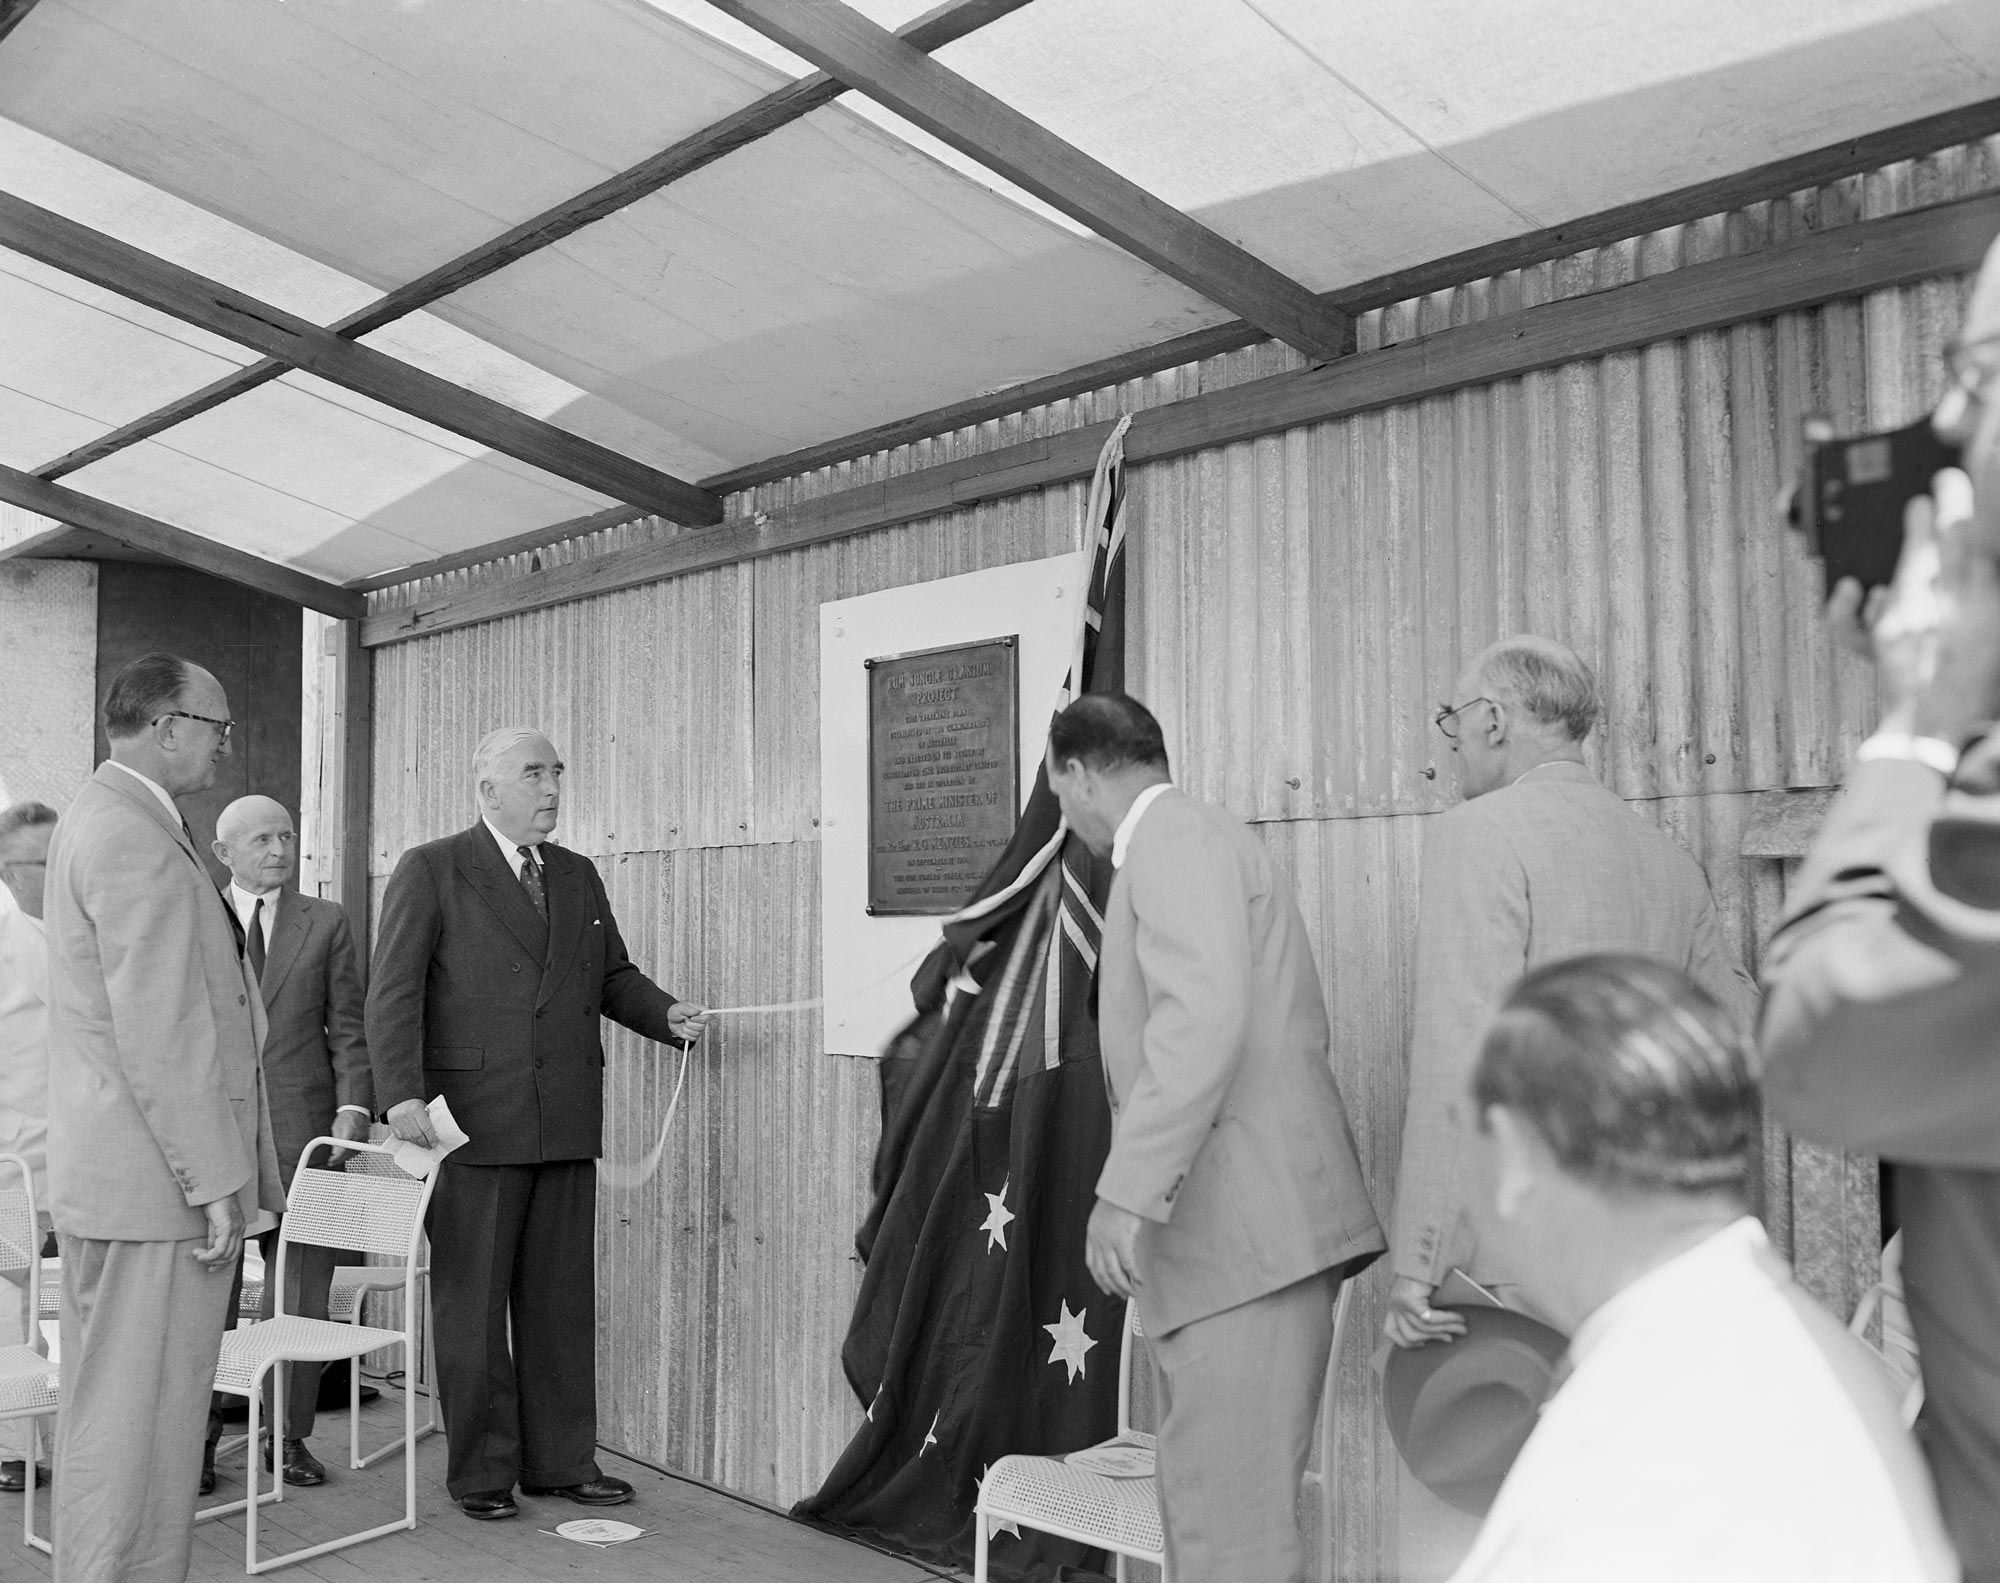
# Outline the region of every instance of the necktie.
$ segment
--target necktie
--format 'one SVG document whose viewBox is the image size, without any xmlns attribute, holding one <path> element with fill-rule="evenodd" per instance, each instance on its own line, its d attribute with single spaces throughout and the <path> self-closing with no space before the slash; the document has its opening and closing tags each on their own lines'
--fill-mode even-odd
<svg viewBox="0 0 2000 1583">
<path fill-rule="evenodd" d="M 263 925 L 263 902 L 260 896 L 254 903 L 247 929 L 247 956 L 253 976 L 261 983 L 266 957 L 265 933 Z"/>
<path fill-rule="evenodd" d="M 547 915 L 547 903 L 543 877 L 532 847 L 522 845 L 516 848 L 521 858 L 520 882 L 536 912 L 546 921 Z"/>
</svg>

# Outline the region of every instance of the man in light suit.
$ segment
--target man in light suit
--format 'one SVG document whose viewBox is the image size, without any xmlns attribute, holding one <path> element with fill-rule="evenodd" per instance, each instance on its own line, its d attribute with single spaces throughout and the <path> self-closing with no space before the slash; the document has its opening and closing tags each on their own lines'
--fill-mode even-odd
<svg viewBox="0 0 2000 1583">
<path fill-rule="evenodd" d="M 1329 1062 L 1329 1021 L 1299 910 L 1261 844 L 1237 818 L 1174 789 L 1158 722 L 1125 694 L 1087 694 L 1052 723 L 1046 772 L 1072 831 L 1117 867 L 1106 910 L 1097 985 L 1100 1037 L 1115 1122 L 1087 1233 L 1086 1261 L 1101 1288 L 1136 1302 L 1165 1387 L 1157 1458 L 1169 1570 L 1178 1583 L 1291 1583 L 1304 1575 L 1295 1506 L 1328 1359 L 1338 1282 L 1370 1264 L 1384 1246 Z"/>
<path fill-rule="evenodd" d="M 173 799 L 210 786 L 232 730 L 225 693 L 211 674 L 175 656 L 153 652 L 129 663 L 112 682 L 103 709 L 111 752 L 63 816 L 50 849 L 46 920 L 50 959 L 49 1183 L 65 1275 L 61 1326 L 62 1394 L 54 1488 L 57 1583 L 179 1582 L 189 1566 L 197 1471 L 191 1452 L 201 1436 L 244 1225 L 259 1208 L 282 1208 L 258 1059 L 265 1015 L 228 918 Z"/>
<path fill-rule="evenodd" d="M 1455 753 L 1463 802 L 1432 821 L 1426 836 L 1420 886 L 1408 1099 L 1391 1229 L 1392 1281 L 1384 1330 L 1400 1347 L 1453 1338 L 1465 1328 L 1453 1311 L 1432 1307 L 1432 1292 L 1454 1269 L 1530 1309 L 1514 1273 L 1478 1249 L 1466 1217 L 1466 1139 L 1460 1105 L 1485 1032 L 1513 981 L 1540 964 L 1591 951 L 1640 953 L 1683 970 L 1747 1029 L 1754 1015 L 1754 986 L 1726 942 L 1705 876 L 1687 852 L 1599 783 L 1584 764 L 1583 745 L 1599 714 L 1595 678 L 1574 652 L 1547 639 L 1518 635 L 1490 646 L 1467 667 L 1435 721 Z"/>
<path fill-rule="evenodd" d="M 1926 1391 L 1919 1433 L 1969 1583 L 2000 1581 L 2000 883 L 2000 515 L 2000 242 L 1987 255 L 1949 362 L 1953 379 L 1932 418 L 1938 436 L 1963 448 L 1963 469 L 1944 472 L 1906 518 L 1906 548 L 1893 590 L 1876 590 L 1864 610 L 1861 588 L 1850 578 L 1834 591 L 1828 610 L 1837 637 L 1879 661 L 1884 711 L 1803 863 L 1764 963 L 1768 1005 L 1761 1035 L 1769 1106 L 1801 1137 L 1895 1161 L 1904 1246 L 1903 1279 Z"/>
<path fill-rule="evenodd" d="M 399 1138 L 434 1146 L 426 1102 L 442 1095 L 469 1140 L 444 1163 L 429 1211 L 441 1399 L 448 1427 L 448 1491 L 468 1517 L 488 1521 L 516 1516 L 513 1488 L 597 1507 L 630 1500 L 631 1484 L 602 1474 L 595 1459 L 595 1163 L 602 1137 L 603 1015 L 654 1040 L 700 1038 L 704 1012 L 662 991 L 629 960 L 595 865 L 547 840 L 559 817 L 562 765 L 546 735 L 524 727 L 495 730 L 477 748 L 471 772 L 480 819 L 468 830 L 405 852 L 385 892 L 365 1017 L 377 1098 Z"/>
<path fill-rule="evenodd" d="M 273 799 L 252 794 L 231 802 L 218 817 L 213 851 L 232 876 L 223 894 L 244 932 L 246 962 L 260 983 L 268 1024 L 261 1057 L 276 1155 L 284 1189 L 289 1193 L 301 1151 L 313 1137 L 329 1135 L 345 1140 L 365 1140 L 373 1110 L 371 1070 L 364 1035 L 365 989 L 352 933 L 341 905 L 286 889 L 296 869 L 297 834 L 289 812 Z M 291 1364 L 283 1435 L 282 1474 L 288 1485 L 313 1486 L 325 1483 L 326 1469 L 305 1443 L 312 1434 L 322 1366 Z M 297 1243 L 286 1262 L 285 1313 L 325 1319 L 335 1259 L 334 1249 Z M 211 1414 L 204 1478 L 212 1477 L 212 1449 L 222 1428 L 219 1399 Z M 275 1273 L 276 1230 L 260 1239 L 268 1276 Z M 275 1282 L 265 1279 L 261 1318 L 275 1314 Z"/>
</svg>

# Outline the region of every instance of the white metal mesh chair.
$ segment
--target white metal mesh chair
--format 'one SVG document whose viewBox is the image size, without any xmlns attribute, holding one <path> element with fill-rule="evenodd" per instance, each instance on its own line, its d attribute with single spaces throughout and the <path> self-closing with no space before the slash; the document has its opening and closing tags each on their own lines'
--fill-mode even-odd
<svg viewBox="0 0 2000 1583">
<path fill-rule="evenodd" d="M 404 1272 L 399 1265 L 345 1265 L 334 1268 L 327 1310 L 332 1321 L 360 1325 L 365 1317 L 365 1298 L 372 1293 L 390 1293 L 404 1287 Z M 423 1344 L 421 1351 L 405 1348 L 404 1387 L 406 1394 L 415 1393 L 419 1355 L 428 1362 L 435 1320 L 430 1304 L 429 1269 L 427 1259 L 417 1265 L 413 1273 L 425 1296 Z M 401 1441 L 391 1442 L 364 1456 L 359 1450 L 358 1413 L 360 1383 L 358 1364 L 350 1372 L 350 1465 L 356 1469 L 366 1468 L 401 1449 Z M 370 1153 L 351 1154 L 346 1161 L 347 1171 L 412 1181 L 388 1154 Z M 434 1369 L 426 1368 L 423 1375 L 426 1389 L 425 1418 L 417 1425 L 415 1438 L 419 1440 L 440 1430 Z"/>
<path fill-rule="evenodd" d="M 996 1461 L 983 1479 L 975 1509 L 974 1583 L 987 1583 L 990 1538 L 1002 1523 L 1031 1528 L 1114 1552 L 1116 1577 L 1124 1583 L 1129 1559 L 1165 1567 L 1164 1536 L 1155 1478 L 1114 1478 L 1074 1466 L 1061 1457 L 1011 1455 Z M 1124 1444 L 1152 1448 L 1156 1437 L 1131 1427 L 1131 1378 L 1135 1340 L 1142 1335 L 1136 1304 L 1130 1304 L 1121 1350 L 1118 1393 L 1118 1435 L 1103 1445 Z M 1333 1335 L 1321 1413 L 1330 1416 L 1353 1281 L 1343 1281 L 1335 1305 Z M 1328 1491 L 1333 1488 L 1333 1469 L 1328 1465 L 1306 1476 Z M 1322 1433 L 1323 1463 L 1330 1454 L 1332 1436 Z M 1330 1502 L 1323 1501 L 1322 1522 L 1330 1521 Z"/>
<path fill-rule="evenodd" d="M 226 1333 L 214 1383 L 218 1391 L 248 1398 L 250 1455 L 246 1472 L 247 1496 L 197 1512 L 200 1521 L 244 1510 L 246 1573 L 257 1574 L 416 1525 L 415 1395 L 405 1390 L 403 1433 L 393 1445 L 404 1451 L 404 1516 L 398 1520 L 269 1558 L 258 1558 L 258 1507 L 285 1498 L 281 1459 L 274 1456 L 270 1491 L 258 1489 L 259 1425 L 265 1380 L 276 1375 L 276 1402 L 283 1403 L 287 1364 L 297 1361 L 329 1362 L 400 1344 L 415 1357 L 418 1247 L 434 1181 L 366 1169 L 335 1170 L 310 1167 L 307 1160 L 323 1145 L 361 1154 L 388 1154 L 389 1147 L 322 1136 L 311 1141 L 302 1152 L 279 1231 L 278 1258 L 267 1278 L 276 1284 L 274 1317 Z M 283 1314 L 285 1259 L 294 1242 L 398 1257 L 404 1300 L 402 1330 Z M 358 1413 L 352 1413 L 350 1428 L 351 1451 L 360 1465 Z M 358 1367 L 351 1389 L 358 1408 Z"/>
<path fill-rule="evenodd" d="M 32 1342 L 0 1348 L 0 1421 L 24 1421 L 28 1428 L 23 1520 L 23 1543 L 51 1554 L 51 1544 L 35 1533 L 36 1473 L 42 1446 L 41 1420 L 55 1415 L 59 1404 L 59 1381 L 50 1360 Z M 30 1324 L 38 1324 L 40 1311 L 41 1243 L 31 1176 L 27 1161 L 17 1154 L 0 1154 L 0 1184 L 8 1180 L 10 1172 L 18 1174 L 20 1188 L 0 1186 L 0 1276 L 24 1275 Z M 14 1292 L 0 1290 L 0 1301 L 14 1302 Z"/>
</svg>

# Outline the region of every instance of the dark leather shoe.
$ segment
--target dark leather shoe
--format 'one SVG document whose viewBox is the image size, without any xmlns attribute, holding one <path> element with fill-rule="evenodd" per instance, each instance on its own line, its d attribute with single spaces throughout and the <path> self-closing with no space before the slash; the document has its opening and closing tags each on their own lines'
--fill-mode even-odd
<svg viewBox="0 0 2000 1583">
<path fill-rule="evenodd" d="M 13 1493 L 23 1492 L 27 1485 L 25 1460 L 0 1460 L 0 1492 Z M 36 1482 L 38 1487 L 47 1485 L 49 1477 L 47 1466 L 38 1464 L 36 1470 Z"/>
<path fill-rule="evenodd" d="M 212 1494 L 215 1490 L 217 1479 L 215 1464 L 216 1442 L 207 1440 L 204 1445 L 202 1467 L 198 1485 L 198 1495 L 205 1496 Z"/>
<path fill-rule="evenodd" d="M 311 1451 L 303 1439 L 286 1438 L 284 1442 L 282 1466 L 284 1481 L 288 1485 L 308 1487 L 321 1485 L 326 1482 L 326 1469 Z M 264 1466 L 268 1472 L 271 1468 L 271 1450 L 268 1440 L 264 1448 Z"/>
<path fill-rule="evenodd" d="M 634 1493 L 633 1486 L 623 1480 L 611 1477 L 601 1477 L 595 1480 L 569 1486 L 557 1487 L 521 1485 L 523 1493 L 533 1496 L 565 1498 L 580 1504 L 602 1506 L 622 1504 L 632 1499 Z"/>
<path fill-rule="evenodd" d="M 476 1520 L 495 1520 L 515 1517 L 519 1512 L 510 1490 L 498 1490 L 471 1494 L 458 1499 L 458 1505 L 465 1515 Z"/>
</svg>

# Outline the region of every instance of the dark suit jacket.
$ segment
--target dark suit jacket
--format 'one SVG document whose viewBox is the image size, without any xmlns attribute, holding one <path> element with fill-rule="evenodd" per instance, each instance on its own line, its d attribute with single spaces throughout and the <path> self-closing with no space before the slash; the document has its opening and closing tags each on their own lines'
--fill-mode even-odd
<svg viewBox="0 0 2000 1583">
<path fill-rule="evenodd" d="M 345 912 L 339 904 L 287 890 L 278 894 L 261 988 L 269 1025 L 261 1056 L 278 1162 L 288 1193 L 301 1150 L 311 1138 L 328 1132 L 339 1105 L 356 1105 L 373 1113 L 373 1083 L 364 1031 L 365 989 L 356 948 Z"/>
<path fill-rule="evenodd" d="M 1971 1577 L 2000 1576 L 2000 916 L 1991 881 L 2000 866 L 2000 797 L 1947 793 L 1940 776 L 1919 764 L 1873 760 L 1857 764 L 1789 890 L 1787 916 L 1764 956 L 1766 999 L 1761 1035 L 1767 1103 L 1780 1121 L 1806 1139 L 1896 1161 L 1905 1242 L 1903 1276 L 1926 1386 L 1923 1444 L 1936 1476 L 1947 1524 Z"/>
<path fill-rule="evenodd" d="M 601 1152 L 603 1055 L 599 1019 L 604 1015 L 653 1040 L 669 1038 L 668 1012 L 675 1002 L 629 960 L 596 869 L 588 859 L 546 842 L 541 847 L 550 917 L 543 923 L 483 821 L 467 831 L 412 849 L 401 859 L 385 893 L 367 1001 L 366 1028 L 378 1105 L 385 1111 L 408 1099 L 444 1096 L 470 1141 L 452 1157 L 467 1165 L 521 1164 L 593 1158 Z"/>
</svg>

